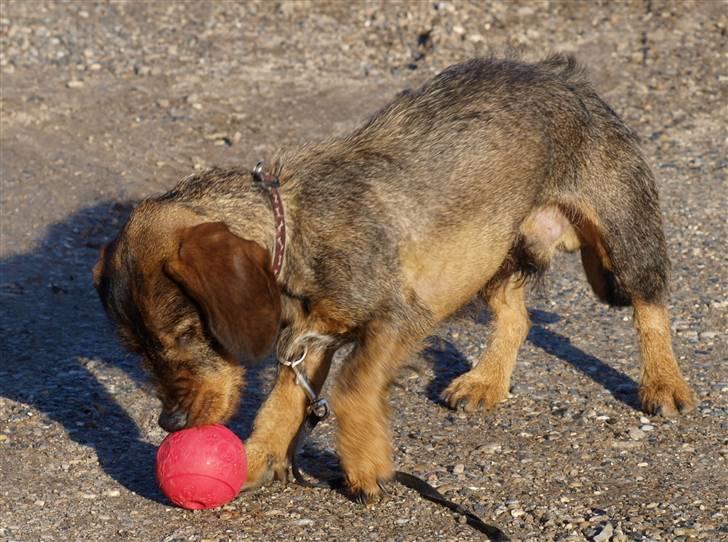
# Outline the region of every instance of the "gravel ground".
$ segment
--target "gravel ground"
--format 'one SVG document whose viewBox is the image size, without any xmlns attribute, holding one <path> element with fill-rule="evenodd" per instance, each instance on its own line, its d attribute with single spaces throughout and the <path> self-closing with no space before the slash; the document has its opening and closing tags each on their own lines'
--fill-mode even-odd
<svg viewBox="0 0 728 542">
<path fill-rule="evenodd" d="M 401 378 L 392 397 L 397 466 L 425 478 L 519 540 L 728 540 L 728 410 L 726 225 L 728 148 L 728 3 L 719 1 L 533 2 L 304 3 L 300 2 L 96 3 L 2 0 L 0 18 L 1 129 L 0 364 L 0 541 L 191 540 L 479 540 L 479 536 L 450 513 L 393 484 L 380 504 L 361 506 L 334 492 L 277 484 L 240 497 L 218 511 L 189 512 L 169 506 L 153 480 L 153 451 L 165 435 L 156 425 L 158 406 L 134 360 L 119 349 L 90 284 L 90 270 L 101 244 L 119 228 L 135 199 L 171 186 L 180 176 L 209 165 L 252 164 L 271 150 L 350 129 L 394 95 L 454 62 L 491 51 L 517 50 L 530 59 L 549 51 L 572 52 L 588 66 L 597 89 L 641 136 L 660 187 L 673 268 L 672 311 L 676 353 L 699 397 L 698 410 L 678 419 L 647 418 L 635 408 L 638 353 L 629 310 L 609 310 L 595 301 L 574 257 L 561 257 L 530 301 L 534 326 L 521 352 L 511 399 L 486 416 L 455 413 L 440 405 L 437 394 L 485 348 L 488 313 L 476 304 L 449 321 Z M 255 369 L 234 428 L 243 438 L 270 381 L 273 369 L 270 362 Z M 327 422 L 303 451 L 306 470 L 322 476 L 335 461 L 331 452 L 334 421 Z"/>
</svg>

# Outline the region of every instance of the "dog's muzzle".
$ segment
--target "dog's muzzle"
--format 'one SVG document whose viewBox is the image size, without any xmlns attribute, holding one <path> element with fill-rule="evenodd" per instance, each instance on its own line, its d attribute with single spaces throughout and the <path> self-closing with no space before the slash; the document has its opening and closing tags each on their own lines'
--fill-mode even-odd
<svg viewBox="0 0 728 542">
<path fill-rule="evenodd" d="M 158 419 L 158 424 L 166 431 L 171 433 L 183 429 L 187 423 L 187 414 L 183 412 L 177 411 L 170 412 L 162 411 Z"/>
</svg>

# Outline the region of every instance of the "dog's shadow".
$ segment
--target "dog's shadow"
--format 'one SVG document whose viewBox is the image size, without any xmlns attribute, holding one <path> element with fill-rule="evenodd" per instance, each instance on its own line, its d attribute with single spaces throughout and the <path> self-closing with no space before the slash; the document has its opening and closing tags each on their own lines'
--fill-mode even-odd
<svg viewBox="0 0 728 542">
<path fill-rule="evenodd" d="M 632 408 L 638 409 L 637 392 L 637 384 L 632 378 L 608 365 L 598 358 L 573 345 L 568 338 L 544 326 L 560 321 L 560 317 L 554 313 L 535 309 L 529 311 L 532 324 L 527 340 L 545 352 L 567 363 L 609 391 L 614 398 Z M 441 397 L 443 391 L 454 378 L 470 370 L 471 364 L 452 342 L 436 337 L 430 339 L 423 353 L 423 357 L 431 363 L 434 375 L 426 390 L 429 399 L 439 404 L 443 404 Z M 480 324 L 486 324 L 488 320 L 487 312 L 480 311 L 475 320 Z"/>
<path fill-rule="evenodd" d="M 0 396 L 20 404 L 31 406 L 50 420 L 61 424 L 70 439 L 79 444 L 93 449 L 104 472 L 131 491 L 154 501 L 167 502 L 157 487 L 154 476 L 155 448 L 138 424 L 141 410 L 136 411 L 136 419 L 114 398 L 120 385 L 127 393 L 135 387 L 149 387 L 136 359 L 122 351 L 104 314 L 92 284 L 90 270 L 97 258 L 101 245 L 111 239 L 125 221 L 131 209 L 130 203 L 103 202 L 85 208 L 50 226 L 42 240 L 32 250 L 0 259 Z M 262 400 L 261 375 L 269 366 L 265 364 L 249 369 L 241 414 L 234 421 L 234 429 L 242 436 L 249 434 L 253 416 Z M 9 420 L 4 420 L 3 428 L 21 443 L 27 437 L 20 428 L 14 430 L 14 422 L 27 415 L 27 410 L 11 404 Z M 108 372 L 122 370 L 130 379 L 108 378 Z"/>
</svg>

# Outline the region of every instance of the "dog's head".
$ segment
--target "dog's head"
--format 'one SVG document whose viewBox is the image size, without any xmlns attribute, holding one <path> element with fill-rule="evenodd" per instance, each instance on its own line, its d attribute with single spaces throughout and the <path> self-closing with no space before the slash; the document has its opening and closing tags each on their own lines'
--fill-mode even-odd
<svg viewBox="0 0 728 542">
<path fill-rule="evenodd" d="M 239 362 L 260 359 L 269 352 L 278 333 L 281 311 L 280 294 L 271 269 L 269 254 L 259 243 L 235 236 L 223 222 L 206 222 L 189 211 L 154 202 L 139 205 L 114 241 L 103 249 L 93 272 L 94 283 L 107 313 L 115 324 L 123 343 L 132 351 L 142 356 L 142 364 L 151 376 L 162 404 L 159 423 L 167 432 L 210 423 L 223 423 L 236 413 L 245 371 Z"/>
</svg>

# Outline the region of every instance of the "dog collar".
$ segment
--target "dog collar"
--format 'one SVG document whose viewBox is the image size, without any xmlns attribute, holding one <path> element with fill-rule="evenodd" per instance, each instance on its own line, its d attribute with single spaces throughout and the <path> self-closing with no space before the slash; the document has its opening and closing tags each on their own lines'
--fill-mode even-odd
<svg viewBox="0 0 728 542">
<path fill-rule="evenodd" d="M 253 182 L 265 189 L 269 196 L 274 216 L 275 224 L 275 244 L 272 267 L 274 276 L 278 277 L 282 267 L 285 250 L 286 236 L 286 231 L 284 210 L 283 203 L 278 190 L 280 183 L 278 175 L 266 172 L 264 162 L 260 160 L 252 171 Z"/>
</svg>

